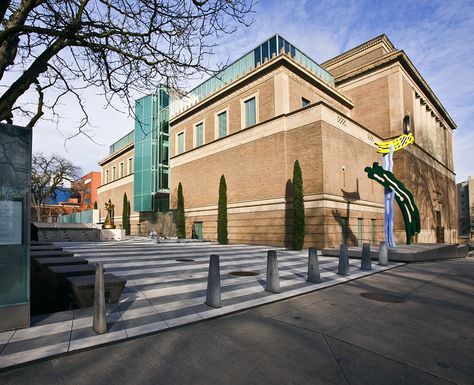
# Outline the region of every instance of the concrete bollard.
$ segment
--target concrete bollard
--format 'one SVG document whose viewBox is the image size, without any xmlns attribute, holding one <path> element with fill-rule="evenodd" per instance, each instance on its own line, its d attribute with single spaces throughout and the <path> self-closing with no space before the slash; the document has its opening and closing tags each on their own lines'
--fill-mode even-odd
<svg viewBox="0 0 474 385">
<path fill-rule="evenodd" d="M 93 329 L 96 333 L 101 334 L 106 333 L 107 331 L 106 308 L 105 304 L 104 281 L 104 274 L 103 263 L 101 262 L 96 264 L 95 281 L 94 294 L 93 317 Z"/>
<path fill-rule="evenodd" d="M 361 259 L 361 270 L 372 270 L 370 244 L 368 243 L 363 243 Z"/>
<path fill-rule="evenodd" d="M 277 258 L 277 254 L 275 250 L 269 250 L 267 254 L 267 259 L 266 282 L 266 291 L 273 293 L 281 293 L 280 286 L 278 267 Z"/>
<path fill-rule="evenodd" d="M 388 252 L 387 247 L 385 242 L 381 242 L 379 247 L 378 254 L 378 264 L 382 266 L 388 266 Z"/>
<path fill-rule="evenodd" d="M 316 248 L 309 248 L 308 253 L 308 274 L 307 281 L 313 283 L 321 283 L 321 279 L 320 275 L 318 257 Z"/>
<path fill-rule="evenodd" d="M 212 307 L 217 308 L 221 308 L 221 297 L 220 274 L 220 268 L 219 255 L 212 254 L 210 257 L 209 265 L 208 280 L 206 298 L 205 304 Z"/>
<path fill-rule="evenodd" d="M 348 249 L 347 245 L 341 243 L 340 248 L 339 259 L 338 270 L 337 274 L 345 276 L 349 276 L 349 266 Z"/>
</svg>

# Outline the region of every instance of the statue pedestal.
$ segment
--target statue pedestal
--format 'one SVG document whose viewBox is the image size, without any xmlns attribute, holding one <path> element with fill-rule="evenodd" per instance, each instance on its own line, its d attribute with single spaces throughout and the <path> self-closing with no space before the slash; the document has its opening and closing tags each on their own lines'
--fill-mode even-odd
<svg viewBox="0 0 474 385">
<path fill-rule="evenodd" d="M 125 239 L 125 230 L 119 229 L 100 229 L 99 232 L 99 239 L 102 241 L 106 241 L 115 240 L 119 241 Z"/>
</svg>

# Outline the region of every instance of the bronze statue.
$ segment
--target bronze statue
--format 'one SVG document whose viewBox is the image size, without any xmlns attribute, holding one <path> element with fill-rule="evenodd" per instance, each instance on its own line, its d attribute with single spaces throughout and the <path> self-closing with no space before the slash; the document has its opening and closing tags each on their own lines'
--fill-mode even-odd
<svg viewBox="0 0 474 385">
<path fill-rule="evenodd" d="M 105 208 L 107 212 L 107 214 L 106 218 L 102 227 L 104 229 L 115 229 L 116 227 L 114 224 L 114 219 L 113 210 L 115 206 L 112 203 L 110 199 L 105 204 Z"/>
</svg>

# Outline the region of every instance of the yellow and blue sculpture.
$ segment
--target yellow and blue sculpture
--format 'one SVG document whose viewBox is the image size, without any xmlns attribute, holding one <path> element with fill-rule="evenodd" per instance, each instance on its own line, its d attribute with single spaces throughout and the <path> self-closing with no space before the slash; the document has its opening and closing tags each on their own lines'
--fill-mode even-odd
<svg viewBox="0 0 474 385">
<path fill-rule="evenodd" d="M 400 207 L 405 223 L 406 237 L 406 244 L 412 244 L 412 238 L 415 234 L 420 232 L 420 220 L 419 211 L 410 192 L 393 174 L 393 153 L 406 147 L 414 142 L 414 137 L 410 130 L 410 120 L 409 116 L 405 116 L 403 124 L 404 134 L 390 141 L 377 143 L 379 153 L 383 154 L 382 168 L 378 162 L 374 162 L 372 167 L 365 168 L 369 178 L 374 180 L 384 187 L 384 228 L 385 240 L 387 247 L 395 247 L 394 232 L 393 233 L 394 198 Z"/>
</svg>

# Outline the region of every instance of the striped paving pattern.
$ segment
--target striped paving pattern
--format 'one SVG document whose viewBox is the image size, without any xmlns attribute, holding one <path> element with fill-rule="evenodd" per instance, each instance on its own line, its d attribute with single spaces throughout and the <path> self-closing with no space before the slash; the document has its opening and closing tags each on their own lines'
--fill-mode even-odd
<svg viewBox="0 0 474 385">
<path fill-rule="evenodd" d="M 360 260 L 350 260 L 351 275 L 346 277 L 336 275 L 338 258 L 319 256 L 322 284 L 312 284 L 305 281 L 307 270 L 307 250 L 300 252 L 277 248 L 281 290 L 278 295 L 265 292 L 266 255 L 269 247 L 243 245 L 221 245 L 210 243 L 160 243 L 146 239 L 130 239 L 122 242 L 95 242 L 58 244 L 68 251 L 73 251 L 77 257 L 85 258 L 90 262 L 103 262 L 106 271 L 127 279 L 127 283 L 118 305 L 109 305 L 107 313 L 108 329 L 107 334 L 97 335 L 92 331 L 92 308 L 80 309 L 34 317 L 31 328 L 9 332 L 0 333 L 0 368 L 54 355 L 128 338 L 210 318 L 313 291 L 394 267 L 401 264 L 392 264 L 386 268 L 373 264 L 374 271 L 369 272 L 359 270 Z M 204 304 L 206 294 L 209 254 L 220 254 L 222 307 L 216 310 Z M 228 273 L 236 271 L 252 271 L 259 274 L 255 276 L 237 277 Z"/>
</svg>

